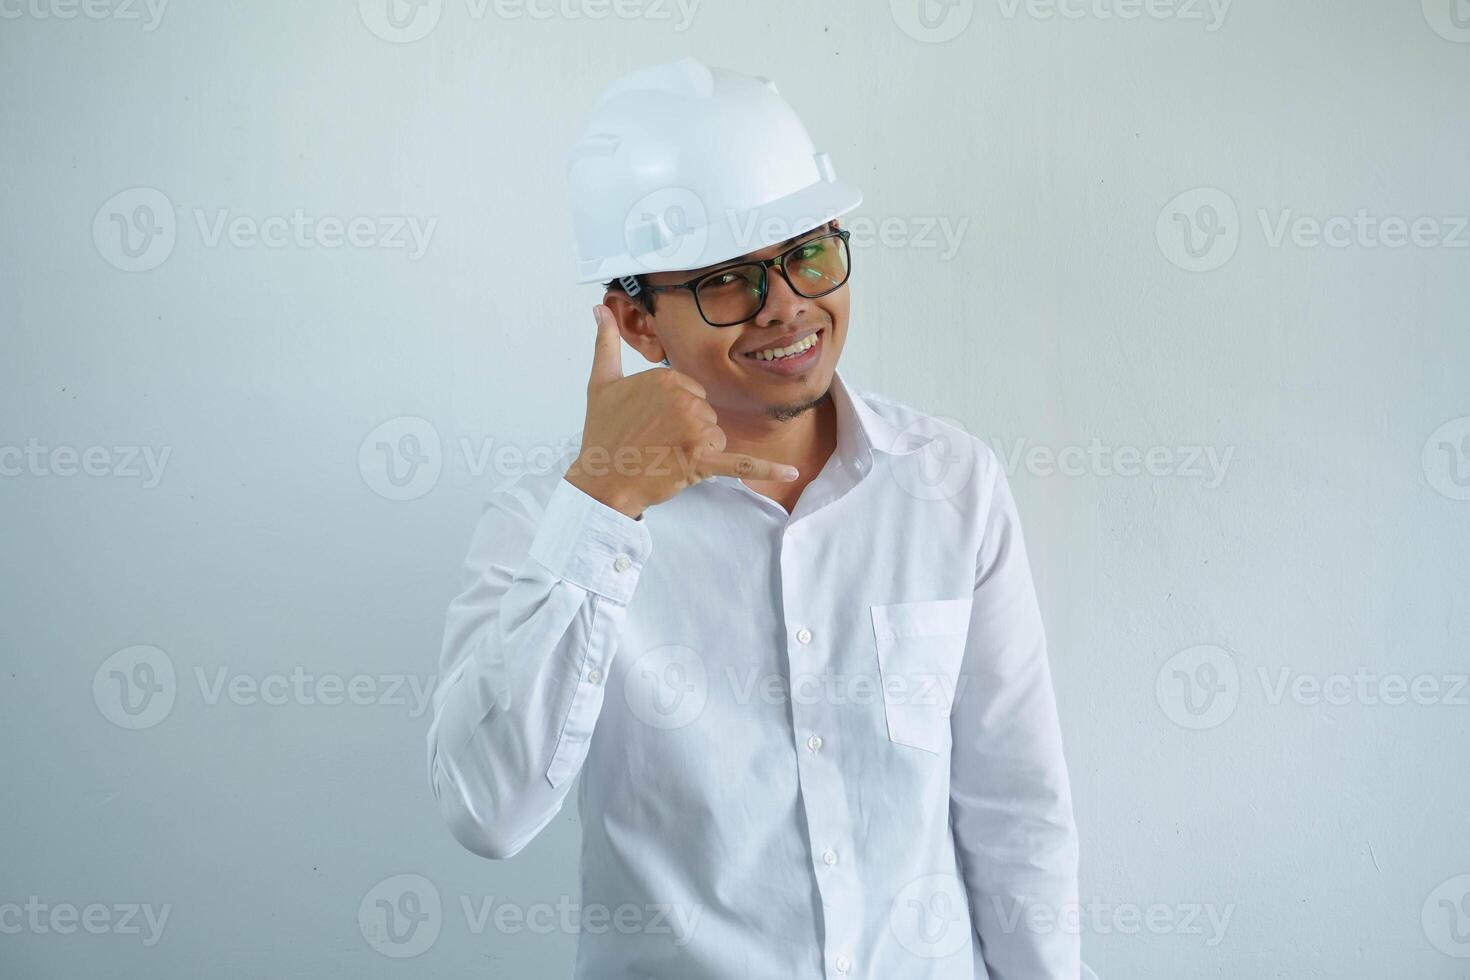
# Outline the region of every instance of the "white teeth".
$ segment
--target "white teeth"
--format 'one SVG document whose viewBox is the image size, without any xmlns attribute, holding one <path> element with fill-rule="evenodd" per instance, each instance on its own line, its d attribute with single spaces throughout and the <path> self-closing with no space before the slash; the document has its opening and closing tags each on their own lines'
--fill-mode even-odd
<svg viewBox="0 0 1470 980">
<path fill-rule="evenodd" d="M 768 361 L 799 354 L 811 348 L 817 342 L 817 334 L 813 333 L 787 347 L 756 352 L 747 356 Z"/>
</svg>

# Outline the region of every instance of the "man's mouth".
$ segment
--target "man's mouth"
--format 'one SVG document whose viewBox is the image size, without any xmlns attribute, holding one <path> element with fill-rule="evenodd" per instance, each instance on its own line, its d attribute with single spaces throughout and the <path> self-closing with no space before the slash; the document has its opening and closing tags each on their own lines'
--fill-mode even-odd
<svg viewBox="0 0 1470 980">
<path fill-rule="evenodd" d="M 799 375 L 815 365 L 822 356 L 824 331 L 820 328 L 788 341 L 756 351 L 743 353 L 739 356 L 753 368 L 768 374 L 772 373 L 787 376 Z"/>
<path fill-rule="evenodd" d="M 742 356 L 750 359 L 769 362 L 799 356 L 817 344 L 820 329 L 811 332 L 787 344 L 770 346 L 754 352 L 746 352 Z"/>
</svg>

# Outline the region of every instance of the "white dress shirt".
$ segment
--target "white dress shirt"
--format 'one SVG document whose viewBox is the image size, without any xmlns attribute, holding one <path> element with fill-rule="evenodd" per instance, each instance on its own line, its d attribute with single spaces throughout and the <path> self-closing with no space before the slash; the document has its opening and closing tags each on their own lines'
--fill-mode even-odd
<svg viewBox="0 0 1470 980">
<path fill-rule="evenodd" d="M 1076 980 L 1080 971 L 1077 903 L 1077 838 L 1043 631 L 1015 504 L 995 453 L 956 425 L 848 386 L 839 371 L 831 388 L 837 419 L 837 448 L 790 512 L 734 477 L 712 477 L 631 519 L 562 479 L 573 452 L 545 473 L 521 476 L 489 495 L 468 553 L 462 591 L 449 608 L 427 752 L 433 791 L 452 833 L 469 850 L 494 859 L 514 856 L 556 816 L 578 773 L 582 887 L 576 980 L 930 980 Z"/>
</svg>

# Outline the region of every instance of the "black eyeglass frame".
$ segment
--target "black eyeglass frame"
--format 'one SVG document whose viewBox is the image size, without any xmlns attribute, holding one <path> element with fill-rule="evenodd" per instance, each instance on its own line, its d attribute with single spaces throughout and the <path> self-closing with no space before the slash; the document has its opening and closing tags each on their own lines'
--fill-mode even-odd
<svg viewBox="0 0 1470 980">
<path fill-rule="evenodd" d="M 717 328 L 739 325 L 755 318 L 765 306 L 769 292 L 769 268 L 774 267 L 797 295 L 810 299 L 820 298 L 841 288 L 850 278 L 852 268 L 849 241 L 851 230 L 839 229 L 801 241 L 770 259 L 735 262 L 717 268 L 681 283 L 660 285 L 641 284 L 631 277 L 624 277 L 621 281 L 625 291 L 631 296 L 636 296 L 640 291 L 649 293 L 688 289 L 693 294 L 697 310 L 706 323 Z M 759 267 L 760 273 L 760 298 L 755 310 L 745 318 L 727 323 L 715 323 L 705 313 L 699 301 L 698 286 L 708 279 L 747 266 Z M 833 238 L 841 239 L 844 251 L 844 276 L 840 282 L 817 293 L 805 293 L 793 283 L 786 271 L 785 262 L 795 252 L 814 243 Z"/>
</svg>

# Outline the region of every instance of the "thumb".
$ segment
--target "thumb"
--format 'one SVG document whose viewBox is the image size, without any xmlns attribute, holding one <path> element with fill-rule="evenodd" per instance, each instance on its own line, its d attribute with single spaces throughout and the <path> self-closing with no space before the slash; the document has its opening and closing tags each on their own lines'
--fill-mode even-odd
<svg viewBox="0 0 1470 980">
<path fill-rule="evenodd" d="M 596 387 L 624 377 L 621 362 L 621 339 L 615 318 L 605 306 L 598 304 L 593 310 L 598 326 L 589 386 Z"/>
</svg>

